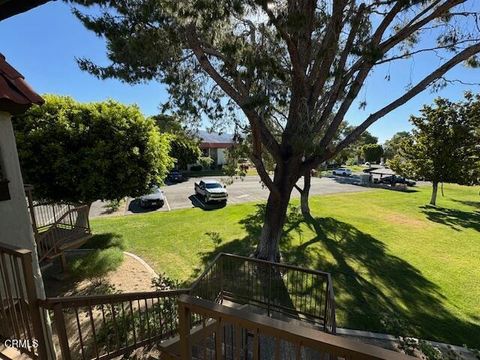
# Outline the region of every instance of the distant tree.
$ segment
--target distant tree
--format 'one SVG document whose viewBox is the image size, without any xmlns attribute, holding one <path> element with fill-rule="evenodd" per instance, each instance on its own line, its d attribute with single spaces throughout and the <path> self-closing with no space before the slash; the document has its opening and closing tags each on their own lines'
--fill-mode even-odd
<svg viewBox="0 0 480 360">
<path fill-rule="evenodd" d="M 367 162 L 380 162 L 380 160 L 383 154 L 383 147 L 379 144 L 366 144 L 361 147 L 362 155 Z"/>
<path fill-rule="evenodd" d="M 201 155 L 201 151 L 199 147 L 199 140 L 185 128 L 182 124 L 176 117 L 165 115 L 156 115 L 152 117 L 161 131 L 172 135 L 170 142 L 171 147 L 169 155 L 176 160 L 176 166 L 180 169 L 186 169 L 188 164 L 195 164 Z"/>
<path fill-rule="evenodd" d="M 138 196 L 146 193 L 152 184 L 159 184 L 174 163 L 168 154 L 170 149 L 168 136 L 160 134 L 153 120 L 144 118 L 137 106 L 127 106 L 111 100 L 101 102 L 82 104 L 69 97 L 46 95 L 44 105 L 31 107 L 25 114 L 17 116 L 14 120 L 18 150 L 25 182 L 34 185 L 36 196 L 44 199 L 88 204 L 96 200 L 117 200 L 127 196 Z"/>
<path fill-rule="evenodd" d="M 349 160 L 353 160 L 355 163 L 363 156 L 362 147 L 367 144 L 378 144 L 378 138 L 372 135 L 369 131 L 366 131 L 361 134 L 358 139 L 340 151 L 335 159 L 341 164 L 345 164 Z M 355 126 L 347 124 L 339 130 L 338 139 L 343 139 L 350 133 L 355 130 Z"/>
<path fill-rule="evenodd" d="M 478 146 L 480 139 L 476 133 L 480 120 L 479 104 L 480 98 L 467 94 L 464 102 L 455 103 L 442 98 L 435 99 L 434 106 L 425 105 L 421 111 L 421 116 L 411 116 L 410 121 L 414 126 L 411 137 L 407 137 L 402 140 L 399 153 L 389 162 L 390 167 L 399 174 L 408 177 L 427 180 L 432 182 L 432 193 L 430 204 L 436 205 L 438 185 L 445 182 L 463 184 L 472 184 L 479 165 Z"/>
<path fill-rule="evenodd" d="M 402 131 L 394 134 L 391 139 L 387 140 L 383 146 L 384 150 L 384 157 L 387 159 L 392 159 L 399 152 L 401 144 L 403 140 L 404 139 L 410 136 L 410 133 L 406 131 Z"/>
<path fill-rule="evenodd" d="M 251 1 L 229 0 L 134 0 L 69 0 L 92 9 L 77 8 L 73 11 L 86 27 L 105 40 L 108 63 L 97 64 L 88 59 L 79 59 L 80 68 L 100 78 L 116 78 L 129 83 L 155 80 L 166 84 L 170 96 L 164 107 L 196 122 L 205 117 L 215 124 L 231 120 L 251 133 L 252 144 L 250 157 L 269 192 L 263 225 L 256 253 L 257 258 L 272 260 L 279 259 L 279 247 L 292 190 L 300 178 L 354 142 L 369 126 L 409 101 L 430 86 L 440 86 L 450 80 L 444 76 L 458 64 L 479 65 L 475 55 L 480 52 L 478 20 L 479 11 L 475 0 L 372 0 L 366 1 L 344 0 L 255 0 Z M 359 125 L 339 142 L 334 141 L 337 131 L 351 109 L 357 104 L 364 108 L 366 101 L 359 98 L 372 74 L 386 69 L 393 74 L 401 73 L 397 64 L 419 58 L 426 62 L 436 55 L 438 59 L 413 76 L 399 76 L 395 81 L 403 90 L 397 94 L 375 94 L 378 106 L 359 120 Z M 275 160 L 273 176 L 265 169 L 264 156 L 267 152 Z M 388 88 L 388 76 L 378 87 Z"/>
</svg>

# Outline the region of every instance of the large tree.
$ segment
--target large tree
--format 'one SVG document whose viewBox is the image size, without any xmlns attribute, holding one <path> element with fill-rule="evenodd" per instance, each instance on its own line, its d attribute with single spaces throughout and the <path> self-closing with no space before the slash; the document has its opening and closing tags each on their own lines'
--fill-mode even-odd
<svg viewBox="0 0 480 360">
<path fill-rule="evenodd" d="M 109 200 L 120 199 L 126 196 L 138 196 L 146 193 L 151 185 L 161 183 L 173 162 L 168 153 L 170 149 L 168 136 L 160 134 L 153 120 L 144 118 L 137 106 L 127 106 L 111 100 L 85 104 L 77 102 L 71 98 L 51 95 L 44 95 L 45 105 L 31 107 L 25 114 L 13 118 L 22 171 L 26 182 L 34 185 L 36 196 L 44 199 L 88 204 L 98 199 Z"/>
<path fill-rule="evenodd" d="M 154 79 L 167 84 L 170 98 L 165 107 L 197 122 L 204 114 L 215 123 L 222 119 L 231 119 L 251 135 L 252 143 L 250 157 L 269 192 L 264 223 L 256 253 L 256 257 L 273 260 L 278 257 L 278 246 L 292 189 L 299 178 L 323 162 L 333 157 L 357 139 L 371 124 L 405 103 L 434 83 L 445 82 L 444 75 L 455 66 L 467 60 L 471 66 L 479 63 L 474 57 L 480 50 L 479 34 L 473 0 L 330 0 L 116 0 L 70 0 L 83 5 L 100 7 L 93 12 L 77 8 L 74 12 L 87 28 L 104 37 L 107 43 L 107 55 L 111 62 L 105 66 L 96 64 L 87 59 L 78 60 L 81 68 L 100 78 L 117 78 L 132 83 Z M 405 59 L 434 53 L 438 55 L 435 65 L 416 82 L 409 85 L 397 99 L 386 93 L 384 105 L 361 120 L 359 125 L 340 141 L 333 140 L 348 111 L 355 102 L 369 75 L 377 68 L 389 69 L 393 72 L 397 63 Z M 267 172 L 263 161 L 266 152 L 274 159 L 275 167 L 273 178 Z"/>
<path fill-rule="evenodd" d="M 201 155 L 201 151 L 199 147 L 199 139 L 184 126 L 180 120 L 175 117 L 161 114 L 152 117 L 161 131 L 171 134 L 170 145 L 171 147 L 170 152 L 170 156 L 175 159 L 176 166 L 182 170 L 186 169 L 189 164 L 195 164 Z"/>
<path fill-rule="evenodd" d="M 413 116 L 409 119 L 413 125 L 412 136 L 404 138 L 401 143 L 399 153 L 389 162 L 391 169 L 404 176 L 432 181 L 432 188 L 431 205 L 436 205 L 438 186 L 446 182 L 470 185 L 477 183 L 480 150 L 478 146 L 480 139 L 476 131 L 480 125 L 480 98 L 467 94 L 465 102 L 454 103 L 448 100 L 440 98 L 436 99 L 434 106 L 424 106 L 420 116 Z"/>
</svg>

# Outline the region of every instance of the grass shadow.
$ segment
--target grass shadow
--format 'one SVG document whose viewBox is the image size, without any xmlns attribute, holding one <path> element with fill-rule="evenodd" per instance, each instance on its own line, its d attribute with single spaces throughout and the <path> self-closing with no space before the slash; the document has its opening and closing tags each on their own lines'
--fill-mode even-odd
<svg viewBox="0 0 480 360">
<path fill-rule="evenodd" d="M 480 232 L 480 212 L 468 211 L 430 206 L 431 205 L 421 206 L 422 212 L 426 215 L 427 219 L 433 222 L 444 225 L 448 226 L 454 230 L 459 231 L 463 229 L 473 229 Z"/>
</svg>

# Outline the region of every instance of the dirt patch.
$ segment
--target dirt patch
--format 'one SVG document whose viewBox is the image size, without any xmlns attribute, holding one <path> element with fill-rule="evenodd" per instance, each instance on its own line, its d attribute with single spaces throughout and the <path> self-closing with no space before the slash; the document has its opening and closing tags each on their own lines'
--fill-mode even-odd
<svg viewBox="0 0 480 360">
<path fill-rule="evenodd" d="M 146 268 L 142 263 L 133 257 L 125 254 L 122 264 L 115 270 L 107 274 L 103 279 L 101 288 L 98 285 L 98 281 L 87 279 L 80 280 L 61 275 L 61 268 L 59 263 L 57 262 L 43 272 L 44 283 L 47 297 L 54 297 L 73 296 L 95 294 L 101 294 L 103 289 L 109 288 L 122 293 L 129 292 L 154 291 L 151 283 L 155 275 L 151 270 Z M 71 254 L 67 257 L 67 261 L 70 261 L 77 256 L 82 256 L 79 254 Z"/>
<path fill-rule="evenodd" d="M 407 226 L 415 228 L 422 228 L 426 226 L 425 222 L 422 221 L 408 216 L 400 213 L 385 213 L 381 215 L 381 216 L 390 223 L 395 224 Z"/>
</svg>

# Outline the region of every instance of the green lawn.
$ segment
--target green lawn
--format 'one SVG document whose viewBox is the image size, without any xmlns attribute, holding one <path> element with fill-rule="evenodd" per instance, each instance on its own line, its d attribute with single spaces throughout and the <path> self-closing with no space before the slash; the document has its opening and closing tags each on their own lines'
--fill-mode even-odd
<svg viewBox="0 0 480 360">
<path fill-rule="evenodd" d="M 334 282 L 339 326 L 360 329 L 416 335 L 428 339 L 480 347 L 480 189 L 449 185 L 445 187 L 445 197 L 438 196 L 438 209 L 426 206 L 430 196 L 430 187 L 419 187 L 414 191 L 406 193 L 385 190 L 313 197 L 310 206 L 316 219 L 305 224 L 294 210 L 287 221 L 285 238 L 281 246 L 285 262 L 331 272 Z M 261 227 L 262 205 L 244 204 L 213 211 L 194 209 L 91 220 L 95 234 L 121 234 L 127 243 L 127 249 L 141 256 L 158 271 L 183 281 L 191 281 L 219 251 L 249 255 L 253 250 Z"/>
</svg>

